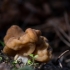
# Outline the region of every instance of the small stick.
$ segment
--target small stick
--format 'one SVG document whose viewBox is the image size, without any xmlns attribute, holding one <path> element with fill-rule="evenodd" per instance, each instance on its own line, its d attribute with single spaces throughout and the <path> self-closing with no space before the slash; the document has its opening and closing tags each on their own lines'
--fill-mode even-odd
<svg viewBox="0 0 70 70">
<path fill-rule="evenodd" d="M 66 11 L 64 14 L 65 20 L 67 27 L 69 35 L 69 43 L 70 41 L 70 26 L 68 18 L 68 15 Z"/>
<path fill-rule="evenodd" d="M 63 67 L 61 63 L 62 61 L 59 59 L 66 53 L 70 51 L 68 50 L 65 51 L 56 59 L 59 60 L 59 66 L 62 68 Z"/>
<path fill-rule="evenodd" d="M 69 39 L 69 38 L 67 34 L 60 28 L 55 24 L 51 22 L 52 26 L 54 27 L 56 32 L 59 37 L 66 45 L 70 47 L 70 43 L 65 40 L 61 34 L 62 33 L 68 41 Z"/>
<path fill-rule="evenodd" d="M 62 68 L 63 67 L 61 63 L 59 63 L 60 67 Z"/>
<path fill-rule="evenodd" d="M 67 50 L 63 52 L 58 58 L 58 59 L 62 57 L 65 53 L 69 52 L 69 50 Z"/>
</svg>

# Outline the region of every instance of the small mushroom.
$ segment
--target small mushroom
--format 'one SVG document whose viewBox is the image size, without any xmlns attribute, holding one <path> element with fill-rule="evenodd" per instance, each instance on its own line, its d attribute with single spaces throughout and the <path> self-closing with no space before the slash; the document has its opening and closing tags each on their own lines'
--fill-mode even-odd
<svg viewBox="0 0 70 70">
<path fill-rule="evenodd" d="M 43 40 L 41 41 L 42 43 L 39 44 L 36 46 L 36 50 L 35 50 L 34 55 L 38 55 L 38 57 L 37 58 L 35 58 L 36 61 L 40 61 L 40 62 L 48 62 L 51 58 L 52 57 L 52 54 L 51 54 L 52 52 L 50 50 L 47 49 L 50 47 L 49 44 L 45 41 L 45 38 L 42 36 L 40 38 L 42 38 L 40 40 Z M 43 39 L 42 39 L 43 38 Z"/>
</svg>

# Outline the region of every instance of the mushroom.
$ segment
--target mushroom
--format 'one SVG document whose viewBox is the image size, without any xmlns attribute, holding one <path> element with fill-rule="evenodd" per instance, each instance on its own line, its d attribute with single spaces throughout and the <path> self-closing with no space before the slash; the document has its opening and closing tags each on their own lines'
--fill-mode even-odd
<svg viewBox="0 0 70 70">
<path fill-rule="evenodd" d="M 46 37 L 40 36 L 40 42 L 41 40 L 40 44 L 37 44 L 36 49 L 34 52 L 34 55 L 38 55 L 38 57 L 34 59 L 37 61 L 43 62 L 47 62 L 51 59 L 52 55 L 52 53 L 50 49 L 49 51 L 50 46 L 49 45 L 46 41 L 48 39 L 44 38 Z"/>
<path fill-rule="evenodd" d="M 41 31 L 39 30 L 37 30 L 29 28 L 25 30 L 25 32 L 19 27 L 16 25 L 14 25 L 10 27 L 7 32 L 5 37 L 4 38 L 5 47 L 3 49 L 3 53 L 4 53 L 11 56 L 15 56 L 16 57 L 17 54 L 19 56 L 15 59 L 18 59 L 18 61 L 21 57 L 21 60 L 23 56 L 24 58 L 24 59 L 30 55 L 31 54 L 38 55 L 38 57 L 34 59 L 37 61 L 44 62 L 46 61 L 47 63 L 51 58 L 52 55 L 50 50 L 48 50 L 50 47 L 48 43 L 46 42 L 49 41 L 45 38 L 47 37 L 41 36 Z"/>
</svg>

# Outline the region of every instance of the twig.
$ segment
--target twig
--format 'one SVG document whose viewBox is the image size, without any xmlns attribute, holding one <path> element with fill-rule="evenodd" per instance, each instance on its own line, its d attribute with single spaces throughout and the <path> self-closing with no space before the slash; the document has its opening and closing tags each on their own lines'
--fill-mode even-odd
<svg viewBox="0 0 70 70">
<path fill-rule="evenodd" d="M 62 61 L 59 59 L 66 53 L 70 51 L 68 50 L 64 51 L 57 59 L 58 63 L 59 61 L 59 65 L 62 69 L 63 65 L 62 67 Z"/>
<path fill-rule="evenodd" d="M 63 38 L 63 36 L 59 33 L 60 32 L 55 30 L 60 39 L 68 46 L 70 47 L 70 43 Z"/>
<path fill-rule="evenodd" d="M 67 34 L 57 25 L 56 26 L 57 21 L 55 24 L 51 22 L 49 23 L 54 27 L 56 32 L 59 37 L 66 45 L 70 47 L 70 43 L 68 42 L 69 40 L 69 38 Z M 63 34 L 68 41 L 66 41 L 62 35 L 61 36 L 60 32 Z"/>
<path fill-rule="evenodd" d="M 64 14 L 65 20 L 67 27 L 69 34 L 69 43 L 70 41 L 70 26 L 68 18 L 68 15 L 66 11 Z"/>
<path fill-rule="evenodd" d="M 70 62 L 70 59 L 68 59 L 64 62 Z"/>
<path fill-rule="evenodd" d="M 59 22 L 56 22 L 55 24 L 54 23 L 50 22 L 50 23 L 53 27 L 55 27 L 57 30 L 60 31 L 67 40 L 70 41 L 69 39 L 69 36 L 64 32 L 63 29 L 60 28 L 57 24 L 59 24 Z M 56 24 L 56 23 L 58 23 Z"/>
<path fill-rule="evenodd" d="M 59 62 L 59 66 L 62 68 L 63 67 L 61 63 L 62 62 Z"/>
<path fill-rule="evenodd" d="M 58 58 L 59 59 L 65 54 L 70 51 L 68 50 L 64 51 Z"/>
</svg>

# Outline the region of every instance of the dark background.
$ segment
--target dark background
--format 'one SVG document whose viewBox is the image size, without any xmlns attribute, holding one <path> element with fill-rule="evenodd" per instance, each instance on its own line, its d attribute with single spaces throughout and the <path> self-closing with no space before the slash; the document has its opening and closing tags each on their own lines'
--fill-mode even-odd
<svg viewBox="0 0 70 70">
<path fill-rule="evenodd" d="M 4 35 L 5 36 L 7 30 L 11 25 L 15 25 L 15 24 L 19 26 L 25 31 L 26 28 L 31 28 L 38 29 L 42 31 L 42 35 L 48 38 L 49 43 L 51 46 L 53 50 L 53 57 L 57 58 L 55 57 L 57 57 L 63 52 L 68 49 L 69 51 L 70 47 L 70 0 L 0 0 L 0 40 L 4 41 L 3 40 Z M 67 55 L 69 57 L 68 55 L 70 54 L 69 52 Z"/>
</svg>

